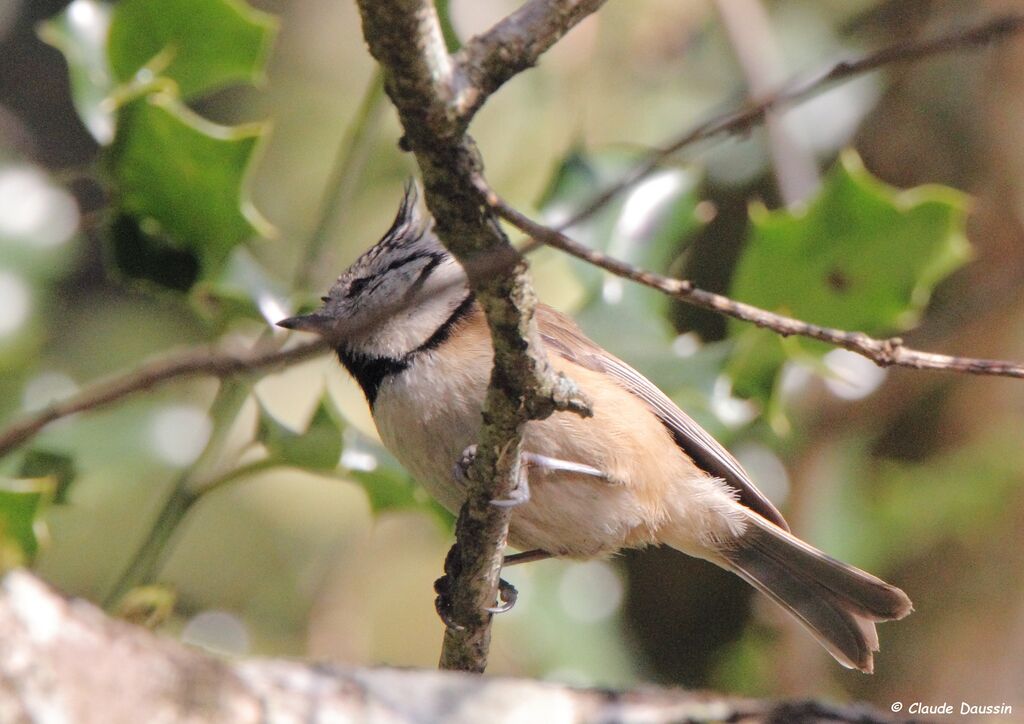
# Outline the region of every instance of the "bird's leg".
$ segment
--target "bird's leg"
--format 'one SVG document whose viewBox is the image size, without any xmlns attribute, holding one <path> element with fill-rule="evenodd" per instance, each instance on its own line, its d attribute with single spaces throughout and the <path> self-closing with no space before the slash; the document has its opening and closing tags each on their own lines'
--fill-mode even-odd
<svg viewBox="0 0 1024 724">
<path fill-rule="evenodd" d="M 524 455 L 520 467 L 516 486 L 509 494 L 508 498 L 491 499 L 490 504 L 499 507 L 514 507 L 528 502 L 530 498 L 529 486 L 526 468 Z M 469 484 L 469 471 L 475 459 L 478 447 L 474 444 L 467 447 L 460 456 L 454 467 L 453 474 L 456 481 L 461 487 L 466 488 Z"/>
<path fill-rule="evenodd" d="M 530 452 L 524 452 L 522 458 L 525 465 L 549 472 L 567 472 L 597 478 L 609 482 L 616 482 L 611 475 L 591 466 L 579 463 L 562 460 Z"/>
<path fill-rule="evenodd" d="M 521 466 L 516 488 L 511 492 L 508 498 L 491 500 L 492 504 L 501 507 L 511 507 L 520 505 L 529 501 L 530 497 L 527 469 L 534 468 L 548 472 L 566 472 L 595 478 L 611 483 L 617 483 L 616 479 L 609 474 L 586 464 L 562 460 L 530 452 L 523 452 L 521 456 Z M 476 444 L 466 447 L 454 467 L 454 476 L 458 484 L 465 488 L 469 482 L 469 470 L 476 456 Z"/>
<path fill-rule="evenodd" d="M 553 554 L 541 549 L 535 549 L 505 556 L 503 562 L 503 568 L 546 559 L 553 557 Z"/>
<path fill-rule="evenodd" d="M 530 499 L 527 467 L 533 467 L 552 471 L 569 472 L 596 477 L 607 480 L 608 476 L 593 467 L 527 452 L 522 454 L 520 472 L 516 487 L 508 498 L 491 500 L 492 505 L 503 507 L 519 506 Z M 447 627 L 458 629 L 463 628 L 452 620 L 450 599 L 452 583 L 460 566 L 460 558 L 457 542 L 450 550 L 445 560 L 444 575 L 435 581 L 434 588 L 436 593 L 435 606 L 439 616 Z M 453 475 L 457 484 L 464 488 L 470 484 L 469 471 L 475 459 L 477 448 L 475 444 L 467 447 L 460 456 L 453 469 Z M 498 605 L 484 609 L 493 614 L 506 612 L 514 606 L 518 597 L 517 588 L 503 579 L 499 579 L 499 600 Z M 546 551 L 536 549 L 504 557 L 503 567 L 549 558 L 551 554 Z"/>
<path fill-rule="evenodd" d="M 453 582 L 461 570 L 461 553 L 457 540 L 447 554 L 444 565 L 444 575 L 434 581 L 435 599 L 435 608 L 444 625 L 455 630 L 461 630 L 465 628 L 452 619 L 451 601 Z M 499 579 L 499 600 L 495 606 L 484 608 L 488 612 L 493 614 L 507 612 L 515 605 L 518 595 L 516 588 L 504 579 Z M 540 560 L 551 556 L 546 551 L 534 550 L 505 557 L 503 565 L 513 565 L 534 560 Z"/>
</svg>

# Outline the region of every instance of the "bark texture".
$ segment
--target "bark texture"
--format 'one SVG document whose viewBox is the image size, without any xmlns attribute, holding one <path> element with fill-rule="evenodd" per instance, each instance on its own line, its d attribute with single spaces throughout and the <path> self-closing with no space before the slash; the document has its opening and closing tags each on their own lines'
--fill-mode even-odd
<svg viewBox="0 0 1024 724">
<path fill-rule="evenodd" d="M 814 702 L 764 702 L 653 688 L 625 692 L 570 688 L 555 684 L 430 670 L 362 669 L 274 660 L 227 661 L 110 617 L 84 600 L 67 599 L 25 571 L 13 571 L 0 582 L 0 722 L 56 722 L 131 724 L 142 722 L 234 723 L 367 722 L 386 724 L 437 722 L 460 724 L 542 721 L 553 724 L 595 722 L 862 722 L 866 724 L 897 721 L 864 707 L 840 707 Z"/>
</svg>

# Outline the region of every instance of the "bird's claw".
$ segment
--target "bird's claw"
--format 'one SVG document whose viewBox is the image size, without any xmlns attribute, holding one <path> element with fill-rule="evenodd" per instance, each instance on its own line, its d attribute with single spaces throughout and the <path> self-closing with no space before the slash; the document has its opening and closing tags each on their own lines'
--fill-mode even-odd
<svg viewBox="0 0 1024 724">
<path fill-rule="evenodd" d="M 460 631 L 466 628 L 453 620 L 451 608 L 451 579 L 447 574 L 435 580 L 434 589 L 437 594 L 435 601 L 435 608 L 444 625 L 448 628 Z M 495 606 L 485 607 L 484 611 L 491 614 L 500 614 L 511 610 L 516 604 L 518 597 L 518 591 L 514 586 L 503 579 L 499 579 L 498 596 L 498 601 Z"/>
<path fill-rule="evenodd" d="M 507 497 L 503 498 L 493 499 L 489 501 L 491 505 L 501 508 L 510 508 L 525 504 L 530 501 L 530 496 L 529 485 L 525 473 L 521 473 L 517 487 L 510 491 Z"/>
<path fill-rule="evenodd" d="M 496 507 L 507 508 L 519 506 L 529 501 L 530 497 L 529 487 L 526 468 L 528 461 L 525 455 L 521 465 L 516 487 L 506 497 L 493 499 L 489 502 Z M 477 445 L 473 444 L 465 448 L 453 467 L 453 476 L 457 484 L 464 488 L 468 487 L 470 482 L 469 472 L 477 453 Z"/>
<path fill-rule="evenodd" d="M 518 598 L 518 590 L 511 584 L 503 579 L 499 579 L 499 601 L 498 605 L 484 609 L 491 614 L 499 614 L 507 612 L 515 606 Z"/>
<path fill-rule="evenodd" d="M 469 484 L 469 471 L 475 459 L 477 451 L 477 444 L 472 444 L 465 448 L 453 466 L 453 475 L 457 483 L 462 487 L 467 487 Z"/>
</svg>

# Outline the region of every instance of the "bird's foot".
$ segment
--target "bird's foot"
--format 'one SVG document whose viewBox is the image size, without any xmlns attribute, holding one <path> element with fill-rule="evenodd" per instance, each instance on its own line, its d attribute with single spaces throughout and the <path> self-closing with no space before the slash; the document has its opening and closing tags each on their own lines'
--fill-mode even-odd
<svg viewBox="0 0 1024 724">
<path fill-rule="evenodd" d="M 526 457 L 524 454 L 523 462 L 520 466 L 516 487 L 509 492 L 507 497 L 493 499 L 489 502 L 496 507 L 514 507 L 524 504 L 530 500 L 530 494 L 526 466 Z M 464 488 L 468 487 L 470 479 L 469 472 L 475 460 L 478 446 L 474 444 L 466 447 L 454 465 L 453 475 L 457 484 Z"/>
<path fill-rule="evenodd" d="M 464 626 L 456 622 L 453 617 L 452 604 L 453 584 L 457 570 L 461 569 L 458 544 L 454 544 L 446 558 L 444 575 L 434 581 L 434 590 L 437 595 L 435 599 L 435 608 L 439 616 L 446 627 L 455 630 L 464 630 Z M 503 579 L 499 579 L 498 590 L 498 600 L 494 606 L 483 608 L 487 613 L 494 614 L 505 613 L 513 608 L 518 598 L 518 591 L 513 585 Z M 531 551 L 527 554 L 535 555 L 539 551 Z"/>
</svg>

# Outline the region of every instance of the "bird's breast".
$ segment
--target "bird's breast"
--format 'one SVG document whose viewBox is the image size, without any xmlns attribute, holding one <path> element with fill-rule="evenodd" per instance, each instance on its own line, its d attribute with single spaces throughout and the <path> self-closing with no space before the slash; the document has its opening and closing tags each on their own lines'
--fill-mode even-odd
<svg viewBox="0 0 1024 724">
<path fill-rule="evenodd" d="M 415 357 L 401 373 L 388 378 L 382 384 L 373 408 L 373 416 L 383 443 L 436 500 L 453 513 L 457 513 L 465 496 L 452 476 L 454 466 L 464 450 L 477 440 L 481 423 L 481 413 L 490 371 L 490 357 L 480 360 L 452 354 L 451 345 L 444 345 L 436 350 Z"/>
</svg>

